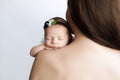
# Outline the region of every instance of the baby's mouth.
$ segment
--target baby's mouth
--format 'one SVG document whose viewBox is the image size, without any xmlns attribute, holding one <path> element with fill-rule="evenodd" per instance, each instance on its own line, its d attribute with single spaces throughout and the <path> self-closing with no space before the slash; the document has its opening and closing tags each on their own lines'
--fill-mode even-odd
<svg viewBox="0 0 120 80">
<path fill-rule="evenodd" d="M 51 48 L 56 49 L 60 48 L 56 46 L 51 46 Z"/>
</svg>

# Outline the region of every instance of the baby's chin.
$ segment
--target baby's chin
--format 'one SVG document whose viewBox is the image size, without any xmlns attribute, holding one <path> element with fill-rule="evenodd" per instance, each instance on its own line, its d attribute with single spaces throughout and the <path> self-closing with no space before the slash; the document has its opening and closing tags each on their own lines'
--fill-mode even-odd
<svg viewBox="0 0 120 80">
<path fill-rule="evenodd" d="M 66 47 L 64 46 L 50 46 L 50 48 L 55 49 L 53 50 L 59 49 L 63 47 Z"/>
<path fill-rule="evenodd" d="M 60 47 L 55 46 L 51 46 L 51 48 L 55 50 L 55 49 L 59 49 Z"/>
<path fill-rule="evenodd" d="M 48 46 L 50 47 L 45 47 L 45 49 L 50 50 L 55 50 L 60 48 L 61 47 L 53 46 Z"/>
</svg>

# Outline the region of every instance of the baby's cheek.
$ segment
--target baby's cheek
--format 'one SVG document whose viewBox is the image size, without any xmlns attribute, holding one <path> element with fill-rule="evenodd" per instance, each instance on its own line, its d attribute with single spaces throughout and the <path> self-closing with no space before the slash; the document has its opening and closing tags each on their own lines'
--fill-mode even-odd
<svg viewBox="0 0 120 80">
<path fill-rule="evenodd" d="M 46 41 L 45 44 L 47 46 L 51 45 L 50 44 L 50 42 Z"/>
<path fill-rule="evenodd" d="M 67 45 L 67 44 L 68 43 L 64 42 L 62 43 L 61 43 L 60 47 L 63 47 Z"/>
</svg>

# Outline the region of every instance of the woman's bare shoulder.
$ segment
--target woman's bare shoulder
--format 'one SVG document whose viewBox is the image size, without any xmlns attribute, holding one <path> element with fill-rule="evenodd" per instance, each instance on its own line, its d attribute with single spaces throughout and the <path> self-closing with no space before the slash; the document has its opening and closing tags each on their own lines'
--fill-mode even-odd
<svg viewBox="0 0 120 80">
<path fill-rule="evenodd" d="M 40 80 L 61 80 L 61 79 L 63 75 L 63 71 L 64 71 L 61 63 L 59 59 L 53 54 L 52 53 L 52 52 L 47 50 L 43 50 L 39 52 L 38 53 L 35 59 L 31 73 L 30 80 L 35 80 L 33 79 Z"/>
<path fill-rule="evenodd" d="M 36 58 L 39 59 L 40 59 L 40 62 L 41 60 L 44 64 L 44 62 L 58 73 L 61 74 L 63 74 L 64 69 L 63 71 L 63 65 L 58 55 L 56 55 L 56 53 L 52 50 L 43 50 L 39 52 Z"/>
<path fill-rule="evenodd" d="M 58 59 L 56 58 L 52 58 L 56 56 L 57 55 L 55 55 L 53 50 L 41 50 L 40 52 L 39 50 L 37 57 L 39 57 L 41 59 L 49 59 L 53 60 L 54 59 Z"/>
</svg>

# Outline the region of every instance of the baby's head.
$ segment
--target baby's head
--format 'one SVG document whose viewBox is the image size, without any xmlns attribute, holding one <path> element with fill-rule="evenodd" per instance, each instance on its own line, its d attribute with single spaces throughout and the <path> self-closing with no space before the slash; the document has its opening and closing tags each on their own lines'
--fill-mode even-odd
<svg viewBox="0 0 120 80">
<path fill-rule="evenodd" d="M 62 18 L 59 17 L 55 17 L 45 22 L 44 26 L 45 36 L 44 34 L 45 38 L 45 42 L 44 42 L 46 46 L 51 48 L 56 49 L 63 47 L 72 42 L 73 38 L 72 36 L 72 32 L 70 27 L 68 23 Z"/>
</svg>

